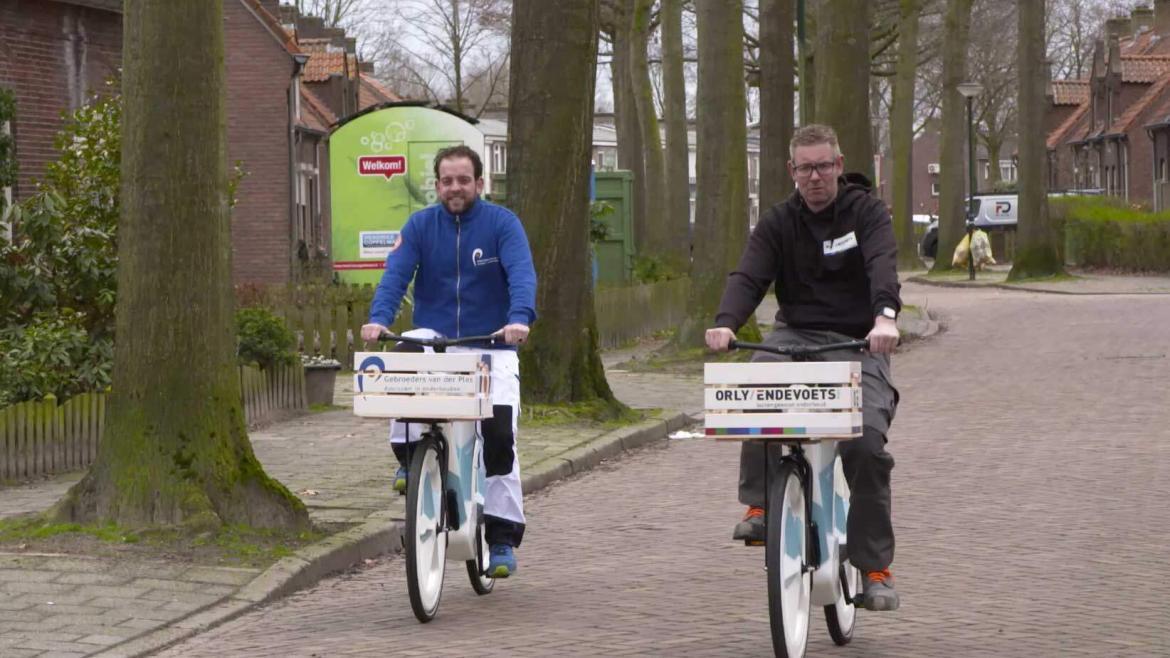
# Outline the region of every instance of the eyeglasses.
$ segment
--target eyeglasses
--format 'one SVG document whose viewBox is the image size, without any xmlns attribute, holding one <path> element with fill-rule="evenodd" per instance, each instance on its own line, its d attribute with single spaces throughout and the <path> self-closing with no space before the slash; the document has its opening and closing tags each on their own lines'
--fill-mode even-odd
<svg viewBox="0 0 1170 658">
<path fill-rule="evenodd" d="M 835 160 L 816 163 L 808 163 L 794 166 L 793 169 L 797 177 L 802 178 L 809 178 L 814 170 L 822 177 L 826 177 L 832 174 L 837 164 Z"/>
</svg>

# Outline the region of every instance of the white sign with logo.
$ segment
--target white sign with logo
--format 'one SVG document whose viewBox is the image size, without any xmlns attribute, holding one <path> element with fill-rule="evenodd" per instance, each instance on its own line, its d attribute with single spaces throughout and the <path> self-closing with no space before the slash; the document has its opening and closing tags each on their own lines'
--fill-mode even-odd
<svg viewBox="0 0 1170 658">
<path fill-rule="evenodd" d="M 360 231 L 359 236 L 359 257 L 363 259 L 385 259 L 391 252 L 400 235 L 400 231 Z"/>
</svg>

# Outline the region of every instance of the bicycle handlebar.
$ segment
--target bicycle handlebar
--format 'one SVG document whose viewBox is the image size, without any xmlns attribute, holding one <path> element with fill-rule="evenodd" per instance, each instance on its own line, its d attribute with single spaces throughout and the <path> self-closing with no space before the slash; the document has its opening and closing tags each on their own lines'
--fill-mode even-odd
<svg viewBox="0 0 1170 658">
<path fill-rule="evenodd" d="M 469 336 L 457 338 L 448 338 L 441 336 L 433 338 L 423 338 L 398 335 L 388 332 L 384 332 L 379 335 L 379 340 L 386 341 L 388 340 L 432 347 L 441 352 L 447 347 L 468 344 L 490 343 L 494 345 L 498 342 L 503 342 L 503 334 L 496 334 L 477 336 Z"/>
<path fill-rule="evenodd" d="M 731 340 L 728 346 L 728 350 L 741 349 L 746 349 L 767 352 L 784 356 L 802 356 L 822 353 L 835 350 L 850 349 L 862 350 L 868 348 L 868 341 L 863 339 L 857 339 L 842 342 L 819 345 L 785 345 L 777 346 L 758 343 L 750 343 Z"/>
</svg>

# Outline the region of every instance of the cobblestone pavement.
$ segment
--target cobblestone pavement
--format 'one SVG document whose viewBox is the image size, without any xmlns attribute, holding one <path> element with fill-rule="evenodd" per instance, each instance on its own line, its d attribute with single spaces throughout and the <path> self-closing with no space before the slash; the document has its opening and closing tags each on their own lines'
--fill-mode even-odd
<svg viewBox="0 0 1170 658">
<path fill-rule="evenodd" d="M 22 658 L 26 656 L 84 656 L 165 625 L 227 597 L 260 573 L 258 569 L 221 569 L 181 566 L 161 561 L 115 559 L 0 552 L 0 658 Z M 249 433 L 256 454 L 267 473 L 281 481 L 305 502 L 315 523 L 358 523 L 373 515 L 402 519 L 404 499 L 390 490 L 388 480 L 395 463 L 387 442 L 388 426 L 385 420 L 356 418 L 347 410 L 311 414 Z M 572 426 L 521 426 L 519 449 L 523 473 L 540 468 L 541 464 L 607 433 L 604 428 Z M 81 475 L 74 474 L 0 490 L 0 518 L 44 510 L 56 502 Z M 657 394 L 662 385 L 650 386 L 637 375 L 617 374 L 613 377 L 614 388 L 631 406 L 679 411 L 670 397 Z M 345 385 L 339 387 L 337 401 L 346 402 Z"/>
<path fill-rule="evenodd" d="M 904 606 L 897 613 L 863 613 L 853 645 L 836 649 L 818 619 L 814 625 L 809 656 L 1170 656 L 1170 628 L 1162 591 L 1166 530 L 1170 523 L 1170 443 L 1163 440 L 1170 413 L 1164 380 L 1170 372 L 1170 304 L 1157 297 L 1072 297 L 990 289 L 962 290 L 908 286 L 905 293 L 941 316 L 949 328 L 933 340 L 917 344 L 895 359 L 895 376 L 904 400 L 893 430 L 895 521 L 900 548 L 894 565 Z M 735 500 L 736 446 L 691 439 L 664 442 L 538 493 L 528 502 L 529 533 L 519 555 L 521 572 L 486 598 L 473 595 L 461 570 L 451 569 L 438 620 L 419 626 L 409 610 L 402 561 L 391 557 L 256 611 L 166 652 L 166 656 L 585 655 L 770 656 L 762 552 L 730 543 L 729 530 L 741 511 Z"/>
</svg>

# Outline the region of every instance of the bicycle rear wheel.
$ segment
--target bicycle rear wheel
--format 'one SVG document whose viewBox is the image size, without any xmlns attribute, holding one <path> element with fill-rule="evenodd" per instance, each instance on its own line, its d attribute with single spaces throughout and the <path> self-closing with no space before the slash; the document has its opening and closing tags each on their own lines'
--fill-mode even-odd
<svg viewBox="0 0 1170 658">
<path fill-rule="evenodd" d="M 808 637 L 811 600 L 811 573 L 807 570 L 809 550 L 807 508 L 804 490 L 799 472 L 794 464 L 786 462 L 780 465 L 770 480 L 767 495 L 766 559 L 770 626 L 775 655 L 784 658 L 800 658 L 804 656 Z"/>
<path fill-rule="evenodd" d="M 446 556 L 446 530 L 443 515 L 443 469 L 436 441 L 427 439 L 416 445 L 412 457 L 407 491 L 405 552 L 408 590 L 412 610 L 419 621 L 425 623 L 433 619 L 438 609 L 442 591 Z"/>
<path fill-rule="evenodd" d="M 824 606 L 824 613 L 830 636 L 837 645 L 844 646 L 852 640 L 857 614 L 856 602 L 861 601 L 862 577 L 860 570 L 853 566 L 848 559 L 846 531 L 850 497 L 850 490 L 843 471 L 841 457 L 835 458 L 833 490 L 834 519 L 837 525 L 833 533 L 839 552 L 838 587 L 837 600 L 832 604 Z"/>
</svg>

